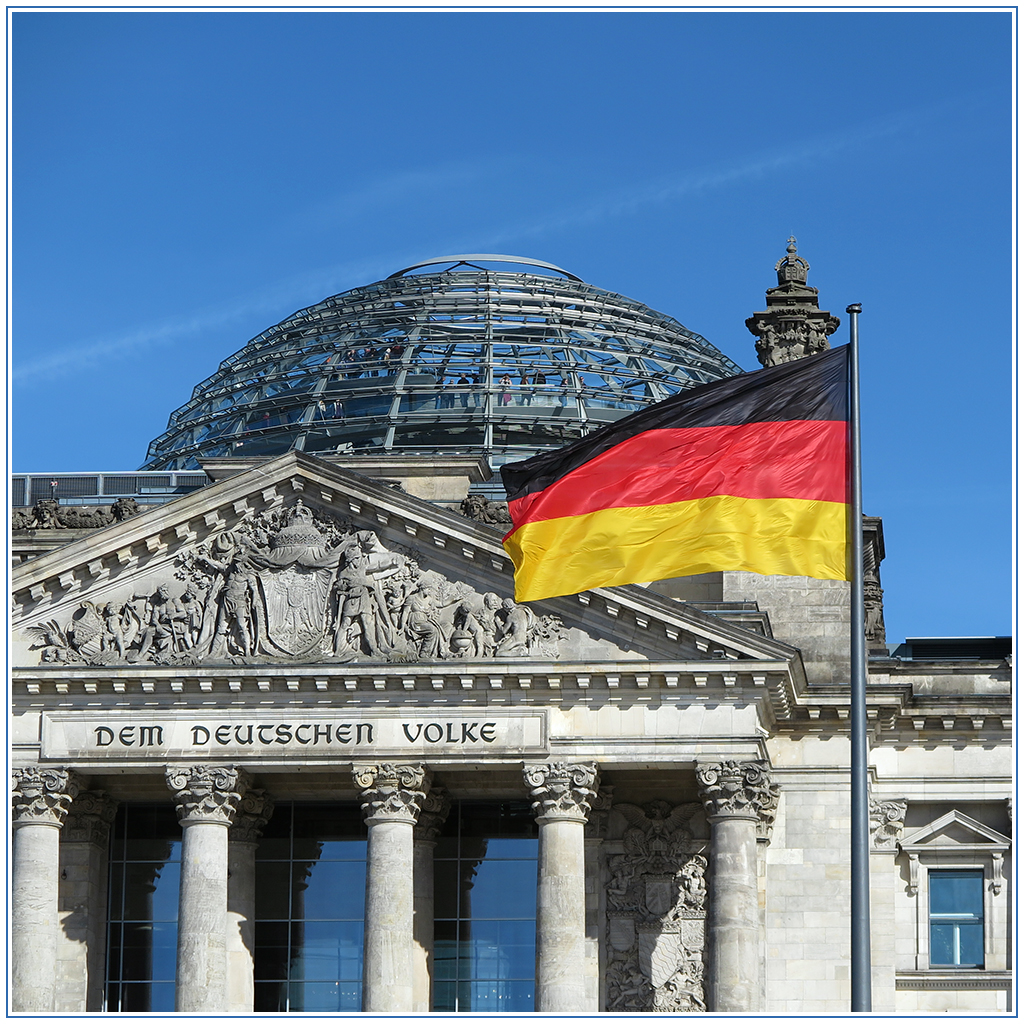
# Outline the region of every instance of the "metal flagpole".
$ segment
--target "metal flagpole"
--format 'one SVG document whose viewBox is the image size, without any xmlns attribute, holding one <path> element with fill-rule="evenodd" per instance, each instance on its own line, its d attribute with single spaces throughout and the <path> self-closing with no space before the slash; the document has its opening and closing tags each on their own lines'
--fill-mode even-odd
<svg viewBox="0 0 1024 1024">
<path fill-rule="evenodd" d="M 858 317 L 862 308 L 860 304 L 850 304 L 846 310 L 850 317 L 850 474 L 851 491 L 850 532 L 852 565 L 850 623 L 851 639 L 851 1011 L 871 1011 L 870 888 L 869 865 L 869 827 L 867 757 L 866 655 L 864 625 L 863 507 L 862 503 Z"/>
</svg>

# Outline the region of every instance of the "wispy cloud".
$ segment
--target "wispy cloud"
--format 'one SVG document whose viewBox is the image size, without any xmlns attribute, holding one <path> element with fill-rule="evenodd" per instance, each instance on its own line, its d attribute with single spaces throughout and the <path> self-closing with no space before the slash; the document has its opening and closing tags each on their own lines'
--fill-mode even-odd
<svg viewBox="0 0 1024 1024">
<path fill-rule="evenodd" d="M 566 228 L 584 226 L 628 216 L 641 210 L 823 162 L 888 138 L 904 136 L 929 122 L 949 116 L 957 106 L 960 113 L 985 101 L 980 94 L 920 110 L 906 111 L 831 134 L 812 138 L 725 165 L 651 179 L 608 191 L 586 203 L 529 220 L 522 220 L 472 238 L 438 238 L 433 244 L 447 252 L 491 250 Z M 223 305 L 166 320 L 125 333 L 55 350 L 12 366 L 12 384 L 26 386 L 150 350 L 186 340 L 262 312 L 279 317 L 283 308 L 297 309 L 323 296 L 379 278 L 402 264 L 407 254 L 378 254 L 372 258 L 319 269 L 284 279 L 253 294 L 240 296 Z M 421 171 L 393 174 L 360 189 L 352 190 L 299 214 L 291 225 L 298 228 L 312 219 L 343 218 L 401 202 L 418 193 L 449 189 L 486 175 L 487 165 L 483 163 L 453 163 Z"/>
</svg>

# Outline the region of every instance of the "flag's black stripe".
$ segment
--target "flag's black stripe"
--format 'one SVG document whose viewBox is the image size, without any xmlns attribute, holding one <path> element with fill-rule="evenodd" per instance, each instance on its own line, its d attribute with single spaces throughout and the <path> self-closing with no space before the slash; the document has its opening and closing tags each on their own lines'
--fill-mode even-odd
<svg viewBox="0 0 1024 1024">
<path fill-rule="evenodd" d="M 848 346 L 842 346 L 829 351 L 776 366 L 731 377 L 682 392 L 652 406 L 632 414 L 558 450 L 543 453 L 526 460 L 501 466 L 501 474 L 509 501 L 543 489 L 625 439 L 648 430 L 744 424 L 754 422 L 802 420 L 844 420 L 848 418 Z"/>
</svg>

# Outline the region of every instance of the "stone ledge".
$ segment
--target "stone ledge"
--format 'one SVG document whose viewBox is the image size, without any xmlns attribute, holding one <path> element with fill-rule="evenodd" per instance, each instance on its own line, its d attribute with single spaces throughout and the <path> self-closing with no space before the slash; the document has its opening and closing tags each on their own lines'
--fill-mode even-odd
<svg viewBox="0 0 1024 1024">
<path fill-rule="evenodd" d="M 1012 971 L 980 971 L 968 968 L 961 970 L 929 970 L 896 972 L 896 989 L 901 990 L 923 989 L 928 990 L 1009 990 L 1013 980 Z"/>
</svg>

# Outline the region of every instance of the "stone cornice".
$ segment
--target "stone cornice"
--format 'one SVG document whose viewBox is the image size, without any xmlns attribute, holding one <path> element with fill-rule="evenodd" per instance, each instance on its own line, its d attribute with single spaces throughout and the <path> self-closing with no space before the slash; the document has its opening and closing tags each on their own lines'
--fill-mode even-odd
<svg viewBox="0 0 1024 1024">
<path fill-rule="evenodd" d="M 1013 973 L 1009 971 L 981 971 L 973 969 L 941 970 L 898 971 L 895 977 L 897 990 L 917 989 L 936 990 L 998 990 L 1009 989 L 1013 980 Z"/>
</svg>

